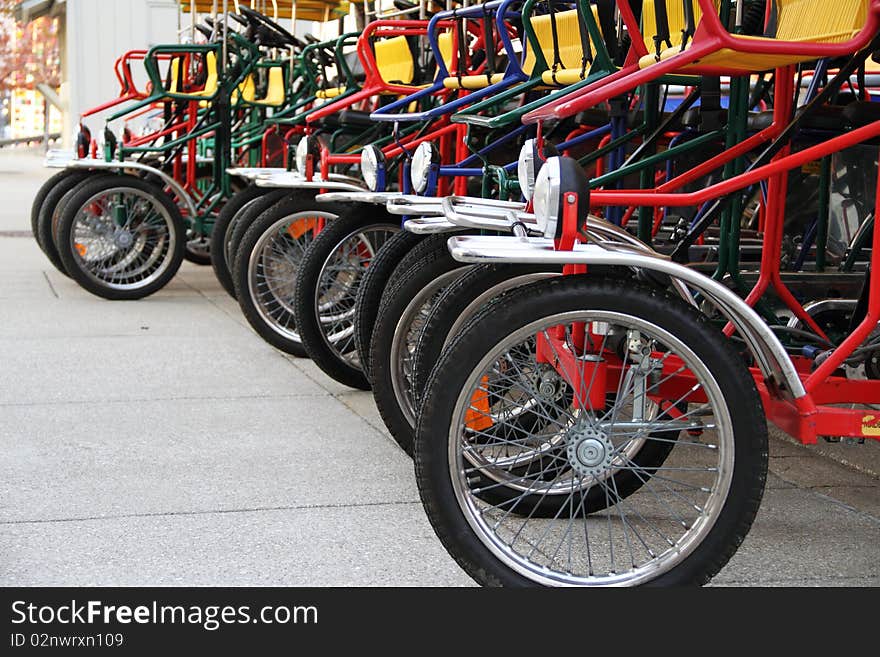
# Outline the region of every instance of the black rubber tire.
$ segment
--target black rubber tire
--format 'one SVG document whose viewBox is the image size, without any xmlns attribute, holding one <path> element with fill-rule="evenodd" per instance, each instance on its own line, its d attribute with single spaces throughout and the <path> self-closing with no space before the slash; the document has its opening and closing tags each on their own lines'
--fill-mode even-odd
<svg viewBox="0 0 880 657">
<path fill-rule="evenodd" d="M 72 169 L 62 169 L 53 175 L 43 183 L 37 192 L 32 202 L 30 217 L 30 221 L 32 234 L 42 251 L 44 248 L 40 242 L 38 232 L 38 219 L 41 208 L 46 197 L 55 185 L 68 176 L 78 172 Z"/>
<path fill-rule="evenodd" d="M 46 195 L 38 213 L 36 228 L 37 241 L 44 253 L 55 268 L 64 275 L 68 275 L 65 266 L 62 261 L 54 238 L 53 231 L 60 217 L 62 199 L 88 179 L 95 176 L 86 171 L 75 171 L 60 179 Z"/>
<path fill-rule="evenodd" d="M 418 235 L 405 230 L 396 234 L 385 243 L 372 261 L 363 278 L 358 290 L 355 308 L 355 344 L 366 378 L 371 379 L 370 361 L 370 343 L 382 295 L 394 270 L 408 252 L 425 239 L 426 235 Z"/>
<path fill-rule="evenodd" d="M 473 267 L 466 271 L 447 288 L 430 311 L 420 335 L 413 358 L 413 390 L 418 404 L 421 400 L 422 394 L 432 370 L 439 360 L 444 347 L 452 337 L 448 334 L 457 324 L 463 327 L 469 318 L 465 314 L 474 303 L 488 303 L 491 299 L 516 286 L 534 281 L 535 277 L 548 273 L 561 274 L 562 268 L 548 265 L 498 264 L 487 264 Z"/>
<path fill-rule="evenodd" d="M 183 261 L 186 239 L 186 227 L 180 211 L 174 200 L 165 193 L 162 188 L 141 178 L 126 174 L 97 177 L 82 184 L 76 191 L 65 207 L 58 224 L 57 243 L 62 262 L 70 276 L 85 289 L 91 293 L 110 300 L 135 300 L 151 295 L 165 286 L 175 275 Z M 169 229 L 174 238 L 174 245 L 164 270 L 154 280 L 140 287 L 125 289 L 112 288 L 96 280 L 81 268 L 77 257 L 70 246 L 74 224 L 80 209 L 91 197 L 107 189 L 122 186 L 139 190 L 163 206 L 168 213 L 171 223 Z"/>
<path fill-rule="evenodd" d="M 330 345 L 321 327 L 316 306 L 316 296 L 322 270 L 327 261 L 348 236 L 359 231 L 375 227 L 385 227 L 393 231 L 400 230 L 400 224 L 380 207 L 364 204 L 348 204 L 344 215 L 325 226 L 307 250 L 300 266 L 294 304 L 297 326 L 303 343 L 309 356 L 328 376 L 341 383 L 353 388 L 368 390 L 370 385 L 362 369 L 342 359 Z"/>
<path fill-rule="evenodd" d="M 416 478 L 423 506 L 435 531 L 448 552 L 473 579 L 486 586 L 534 586 L 538 584 L 505 565 L 475 534 L 456 499 L 448 463 L 448 438 L 452 414 L 464 384 L 488 348 L 539 318 L 582 309 L 604 309 L 643 316 L 685 342 L 711 371 L 723 393 L 733 426 L 734 465 L 729 493 L 714 525 L 700 544 L 683 561 L 646 584 L 655 585 L 702 585 L 711 579 L 732 557 L 748 532 L 759 508 L 766 479 L 768 452 L 766 420 L 755 383 L 734 347 L 705 317 L 675 297 L 622 282 L 587 276 L 569 276 L 540 282 L 515 289 L 475 316 L 446 350 L 428 382 L 417 429 L 414 450 Z"/>
<path fill-rule="evenodd" d="M 262 188 L 255 185 L 250 185 L 232 196 L 219 212 L 211 232 L 210 257 L 215 274 L 222 287 L 235 299 L 235 288 L 230 265 L 226 259 L 226 250 L 229 229 L 235 224 L 237 215 L 242 211 L 252 202 L 273 190 L 269 188 Z"/>
<path fill-rule="evenodd" d="M 251 224 L 264 212 L 288 195 L 292 191 L 288 189 L 270 189 L 269 192 L 255 199 L 244 207 L 235 217 L 230 227 L 227 228 L 228 241 L 227 252 L 227 263 L 233 283 L 233 296 L 235 296 L 235 279 L 234 264 L 240 243 Z"/>
<path fill-rule="evenodd" d="M 340 204 L 316 202 L 312 193 L 288 193 L 254 219 L 250 223 L 236 250 L 232 268 L 236 297 L 243 314 L 251 326 L 263 339 L 276 348 L 286 353 L 299 357 L 307 357 L 308 355 L 302 341 L 282 334 L 275 330 L 261 314 L 251 292 L 249 282 L 249 266 L 252 253 L 263 236 L 277 223 L 294 214 L 316 210 L 338 216 L 345 212 L 347 208 Z M 330 224 L 337 219 L 333 218 L 328 220 Z"/>
<path fill-rule="evenodd" d="M 402 408 L 394 387 L 395 374 L 391 358 L 392 348 L 397 331 L 409 331 L 411 323 L 401 324 L 410 303 L 428 289 L 436 286 L 438 279 L 445 279 L 453 272 L 457 273 L 470 266 L 452 258 L 446 244 L 449 235 L 440 234 L 428 237 L 409 252 L 396 268 L 382 297 L 372 335 L 369 353 L 372 391 L 379 412 L 391 436 L 408 455 L 412 455 L 414 428 L 414 418 L 410 420 Z M 430 290 L 435 293 L 443 290 Z"/>
</svg>

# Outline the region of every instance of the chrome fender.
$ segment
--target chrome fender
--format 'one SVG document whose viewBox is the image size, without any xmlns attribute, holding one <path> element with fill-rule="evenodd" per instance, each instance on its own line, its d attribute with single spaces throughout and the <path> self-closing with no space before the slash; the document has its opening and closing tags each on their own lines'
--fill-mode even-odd
<svg viewBox="0 0 880 657">
<path fill-rule="evenodd" d="M 456 260 L 469 263 L 489 263 L 494 262 L 552 264 L 562 265 L 573 264 L 618 266 L 655 271 L 698 291 L 714 304 L 743 338 L 762 372 L 768 386 L 774 386 L 781 397 L 797 399 L 807 396 L 803 384 L 781 342 L 757 313 L 736 294 L 718 282 L 694 270 L 674 262 L 665 256 L 624 243 L 605 241 L 589 244 L 576 244 L 572 251 L 558 251 L 554 249 L 553 241 L 545 238 L 494 236 L 455 236 L 449 238 L 448 245 L 451 253 Z"/>
<path fill-rule="evenodd" d="M 173 177 L 157 168 L 137 162 L 124 162 L 93 159 L 75 159 L 66 163 L 66 168 L 87 169 L 120 170 L 126 169 L 144 171 L 154 174 L 162 179 L 174 192 L 177 197 L 185 204 L 190 217 L 198 216 L 197 208 L 193 199 L 186 191 Z"/>
<path fill-rule="evenodd" d="M 301 189 L 335 190 L 353 192 L 361 192 L 366 191 L 362 183 L 351 177 L 330 175 L 326 181 L 316 176 L 309 182 L 305 177 L 296 172 L 283 171 L 255 177 L 255 184 L 259 187 L 278 188 Z"/>
</svg>

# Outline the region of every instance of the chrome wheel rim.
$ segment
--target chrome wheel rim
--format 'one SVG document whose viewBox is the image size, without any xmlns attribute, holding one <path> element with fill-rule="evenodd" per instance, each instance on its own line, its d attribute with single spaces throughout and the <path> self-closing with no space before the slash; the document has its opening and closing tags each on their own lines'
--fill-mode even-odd
<svg viewBox="0 0 880 657">
<path fill-rule="evenodd" d="M 455 269 L 440 276 L 425 287 L 409 302 L 396 325 L 390 352 L 390 369 L 394 394 L 400 409 L 410 426 L 415 426 L 416 416 L 413 386 L 413 360 L 420 335 L 432 308 L 442 294 L 443 290 L 462 273 L 460 269 Z"/>
<path fill-rule="evenodd" d="M 458 506 L 475 535 L 494 556 L 517 573 L 541 585 L 634 585 L 656 578 L 686 559 L 707 536 L 721 513 L 731 484 L 734 454 L 731 421 L 720 386 L 697 355 L 677 337 L 642 318 L 605 311 L 583 311 L 547 316 L 505 337 L 491 348 L 471 372 L 454 406 L 448 437 L 448 468 Z M 644 399 L 675 374 L 667 374 L 664 363 L 678 363 L 698 381 L 681 399 L 669 400 L 672 406 L 704 394 L 706 402 L 692 402 L 676 419 L 654 412 L 634 418 L 636 384 L 630 390 L 627 375 L 621 375 L 610 408 L 591 410 L 573 407 L 570 397 L 555 398 L 537 391 L 532 373 L 503 365 L 517 346 L 565 326 L 566 344 L 570 344 L 572 322 L 586 322 L 587 326 L 608 326 L 644 337 L 657 358 L 660 376 L 646 369 L 641 395 Z M 543 435 L 521 430 L 502 433 L 495 427 L 483 436 L 473 420 L 487 409 L 477 400 L 518 397 L 534 401 L 547 421 Z M 542 479 L 539 472 L 523 477 L 517 492 L 505 478 L 510 462 L 493 462 L 493 449 L 515 447 L 528 453 L 555 440 L 558 449 L 549 456 L 552 479 Z M 681 433 L 669 455 L 656 469 L 641 468 L 631 458 L 634 441 L 664 440 L 672 429 Z M 527 502 L 567 488 L 569 492 L 553 518 L 537 518 Z M 644 480 L 640 489 L 626 496 L 617 495 L 613 475 L 627 471 Z M 583 513 L 586 496 L 593 487 L 604 495 L 608 505 L 599 512 Z M 486 492 L 493 488 L 512 492 L 501 502 L 486 501 Z M 624 373 L 642 366 L 625 358 L 620 369 Z M 576 359 L 583 375 L 589 370 L 585 360 Z M 607 348 L 608 334 L 604 335 L 600 352 Z"/>
<path fill-rule="evenodd" d="M 300 342 L 300 337 L 296 329 L 294 302 L 298 269 L 305 251 L 315 237 L 316 227 L 307 223 L 322 220 L 334 220 L 336 215 L 324 212 L 309 211 L 291 214 L 276 221 L 260 236 L 250 254 L 248 262 L 248 292 L 262 321 L 276 333 L 285 338 Z"/>
<path fill-rule="evenodd" d="M 397 224 L 378 224 L 350 232 L 340 241 L 326 259 L 319 273 L 314 307 L 324 341 L 339 359 L 357 369 L 361 369 L 354 338 L 355 307 L 357 292 L 367 267 L 385 242 L 401 229 Z"/>
<path fill-rule="evenodd" d="M 145 287 L 163 275 L 173 262 L 178 237 L 170 214 L 163 204 L 149 194 L 139 189 L 119 186 L 102 191 L 92 196 L 81 205 L 74 219 L 69 246 L 77 264 L 88 276 L 105 287 L 121 290 L 129 290 Z"/>
</svg>

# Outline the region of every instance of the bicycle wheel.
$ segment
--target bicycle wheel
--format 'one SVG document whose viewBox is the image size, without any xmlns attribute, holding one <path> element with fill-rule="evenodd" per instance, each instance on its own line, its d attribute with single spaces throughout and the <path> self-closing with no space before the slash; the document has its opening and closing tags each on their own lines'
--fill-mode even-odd
<svg viewBox="0 0 880 657">
<path fill-rule="evenodd" d="M 297 329 L 293 303 L 298 270 L 306 249 L 313 241 L 323 223 L 334 221 L 342 210 L 336 204 L 316 203 L 313 195 L 293 194 L 281 199 L 257 217 L 251 224 L 243 237 L 235 255 L 234 266 L 236 296 L 243 313 L 256 332 L 268 342 L 284 352 L 303 357 L 307 355 Z"/>
<path fill-rule="evenodd" d="M 85 289 L 96 295 L 115 300 L 136 299 L 152 294 L 168 283 L 180 267 L 185 246 L 185 226 L 178 207 L 160 187 L 140 178 L 121 174 L 101 177 L 83 183 L 67 204 L 59 220 L 57 242 L 61 259 L 69 275 Z"/>
<path fill-rule="evenodd" d="M 339 382 L 354 388 L 369 389 L 369 384 L 364 374 L 354 342 L 355 302 L 359 286 L 367 269 L 379 250 L 401 227 L 383 211 L 372 214 L 370 206 L 352 204 L 346 207 L 346 214 L 328 224 L 318 235 L 304 255 L 297 278 L 294 304 L 296 321 L 302 341 L 310 358 L 328 375 Z"/>
<path fill-rule="evenodd" d="M 32 203 L 30 215 L 31 228 L 32 234 L 42 251 L 44 248 L 40 241 L 38 230 L 38 220 L 40 211 L 47 196 L 58 183 L 72 174 L 81 173 L 75 170 L 69 169 L 63 169 L 52 176 L 43 183 L 37 192 Z"/>
<path fill-rule="evenodd" d="M 399 262 L 383 295 L 372 335 L 369 355 L 372 375 L 371 380 L 374 399 L 381 416 L 392 437 L 407 454 L 412 455 L 412 444 L 417 408 L 412 389 L 412 357 L 426 317 L 446 287 L 469 266 L 453 259 L 446 245 L 448 235 L 433 235 L 422 242 Z"/>
<path fill-rule="evenodd" d="M 370 366 L 370 343 L 383 293 L 392 275 L 403 257 L 424 240 L 426 236 L 404 231 L 400 231 L 391 237 L 382 247 L 371 262 L 365 273 L 359 286 L 355 303 L 355 344 L 359 360 L 368 381 L 371 377 Z"/>
<path fill-rule="evenodd" d="M 428 379 L 444 348 L 473 315 L 494 299 L 509 290 L 547 277 L 561 274 L 561 268 L 545 265 L 489 264 L 472 267 L 465 271 L 444 290 L 426 317 L 412 356 L 412 393 L 417 405 L 421 402 L 421 397 Z"/>
<path fill-rule="evenodd" d="M 218 280 L 223 288 L 235 299 L 235 286 L 232 276 L 232 263 L 228 260 L 229 252 L 229 243 L 233 228 L 240 214 L 251 204 L 273 190 L 250 185 L 235 194 L 227 201 L 219 212 L 211 233 L 210 242 L 210 253 L 211 263 Z"/>
<path fill-rule="evenodd" d="M 480 313 L 452 342 L 428 382 L 415 440 L 415 464 L 420 496 L 434 529 L 448 551 L 473 578 L 484 585 L 590 585 L 704 584 L 726 564 L 747 534 L 760 503 L 767 471 L 767 432 L 761 402 L 753 380 L 735 350 L 705 318 L 678 299 L 624 282 L 573 275 L 517 288 Z M 659 467 L 646 467 L 632 457 L 644 443 L 672 441 L 674 447 Z M 554 495 L 564 499 L 555 515 L 542 518 L 531 512 L 538 500 Z M 598 513 L 583 512 L 594 490 L 607 500 Z M 619 490 L 620 474 L 637 477 L 642 483 L 636 491 Z M 525 412 L 542 418 L 531 430 L 518 421 Z M 517 472 L 522 463 L 543 462 L 541 471 Z M 486 493 L 506 490 L 499 503 Z"/>
<path fill-rule="evenodd" d="M 68 275 L 59 253 L 53 233 L 57 228 L 57 224 L 61 215 L 61 211 L 69 198 L 69 193 L 78 188 L 82 183 L 96 176 L 84 171 L 70 170 L 67 176 L 63 177 L 48 191 L 38 212 L 36 228 L 37 242 L 53 266 L 61 273 Z"/>
</svg>

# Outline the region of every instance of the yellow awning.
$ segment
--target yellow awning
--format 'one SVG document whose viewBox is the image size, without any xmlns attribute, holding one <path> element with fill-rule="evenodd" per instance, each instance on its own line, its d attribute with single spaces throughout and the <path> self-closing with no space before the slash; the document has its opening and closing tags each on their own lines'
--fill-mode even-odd
<svg viewBox="0 0 880 657">
<path fill-rule="evenodd" d="M 345 0 L 295 0 L 275 0 L 274 5 L 272 0 L 238 0 L 239 5 L 250 7 L 272 18 L 277 4 L 278 18 L 286 21 L 290 19 L 293 5 L 296 4 L 296 19 L 301 20 L 307 20 L 323 22 L 340 18 L 349 15 L 349 2 Z M 214 0 L 178 0 L 185 13 L 191 11 L 191 7 L 194 1 L 197 13 L 211 13 L 214 9 Z M 236 0 L 228 0 L 229 11 L 235 11 Z M 217 12 L 223 11 L 223 0 L 216 0 Z"/>
</svg>

